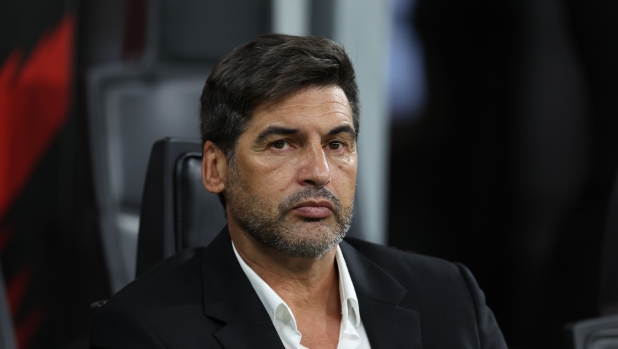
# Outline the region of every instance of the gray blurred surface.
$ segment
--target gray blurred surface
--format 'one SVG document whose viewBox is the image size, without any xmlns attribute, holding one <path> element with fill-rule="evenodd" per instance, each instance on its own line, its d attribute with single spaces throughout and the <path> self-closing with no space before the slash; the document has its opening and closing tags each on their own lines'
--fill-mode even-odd
<svg viewBox="0 0 618 349">
<path fill-rule="evenodd" d="M 270 30 L 270 1 L 229 0 L 224 2 L 211 0 L 151 0 L 146 3 L 146 33 L 144 54 L 137 63 L 119 62 L 122 36 L 104 21 L 97 21 L 93 14 L 93 24 L 86 27 L 95 36 L 105 38 L 105 44 L 86 49 L 87 62 L 109 62 L 89 69 L 87 78 L 90 139 L 95 188 L 100 215 L 100 225 L 112 292 L 116 292 L 134 278 L 139 214 L 149 152 L 154 141 L 165 137 L 199 137 L 198 107 L 201 90 L 212 68 L 223 55 L 242 43 Z M 103 16 L 124 24 L 124 16 L 114 16 L 103 10 Z M 92 12 L 99 7 L 92 6 Z"/>
<path fill-rule="evenodd" d="M 358 147 L 358 171 L 357 190 L 358 204 L 355 209 L 357 216 L 361 216 L 363 224 L 361 234 L 362 239 L 376 243 L 385 244 L 387 239 L 386 234 L 388 228 L 387 215 L 388 209 L 389 147 L 389 136 L 390 118 L 387 104 L 386 77 L 384 69 L 386 64 L 389 32 L 389 2 L 385 0 L 336 0 L 334 8 L 333 38 L 344 47 L 354 65 L 362 110 Z"/>
<path fill-rule="evenodd" d="M 15 339 L 11 313 L 7 300 L 5 289 L 5 283 L 2 271 L 1 264 L 0 267 L 0 348 L 5 349 L 17 349 Z"/>
<path fill-rule="evenodd" d="M 148 67 L 115 65 L 93 70 L 89 76 L 91 147 L 97 198 L 99 205 L 103 240 L 108 261 L 112 290 L 116 291 L 133 279 L 139 222 L 139 212 L 150 147 L 155 141 L 166 136 L 187 137 L 199 137 L 198 116 L 199 97 L 204 82 L 209 72 L 208 68 L 192 69 L 155 65 Z"/>
<path fill-rule="evenodd" d="M 270 1 L 227 0 L 223 1 L 163 0 L 162 5 L 160 44 L 159 57 L 166 61 L 217 61 L 234 48 L 240 44 L 251 40 L 259 34 L 270 30 Z"/>
<path fill-rule="evenodd" d="M 608 316 L 588 320 L 580 321 L 571 325 L 569 329 L 569 334 L 566 339 L 570 341 L 569 346 L 574 349 L 618 349 L 618 316 Z"/>
</svg>

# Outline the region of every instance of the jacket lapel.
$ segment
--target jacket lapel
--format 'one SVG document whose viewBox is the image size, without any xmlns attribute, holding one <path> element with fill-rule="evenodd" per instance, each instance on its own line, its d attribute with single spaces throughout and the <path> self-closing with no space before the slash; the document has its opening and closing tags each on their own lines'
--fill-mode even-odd
<svg viewBox="0 0 618 349">
<path fill-rule="evenodd" d="M 203 312 L 205 316 L 219 320 L 226 324 L 214 334 L 225 349 L 259 347 L 285 349 L 263 305 L 240 266 L 233 252 L 229 234 L 226 226 L 212 243 L 202 251 Z M 358 297 L 361 318 L 371 345 L 372 349 L 387 348 L 405 348 L 422 349 L 422 342 L 419 315 L 417 311 L 399 307 L 399 303 L 408 291 L 390 275 L 370 260 L 344 241 L 340 244 Z"/>
<path fill-rule="evenodd" d="M 226 226 L 210 245 L 203 250 L 201 258 L 202 262 L 203 306 L 204 315 L 218 320 L 226 324 L 214 334 L 224 348 L 249 348 L 253 347 L 268 348 L 284 348 L 271 320 L 262 303 L 240 266 L 233 251 L 227 227 Z"/>
<path fill-rule="evenodd" d="M 260 299 L 255 292 L 251 292 L 245 300 L 240 310 L 242 315 L 234 318 L 224 327 L 214 334 L 215 336 L 225 348 L 277 348 L 284 349 L 282 342 L 263 306 Z"/>
<path fill-rule="evenodd" d="M 422 343 L 419 313 L 414 310 L 402 308 L 398 305 L 408 291 L 389 274 L 355 249 L 344 241 L 340 245 L 359 300 L 359 305 L 362 321 L 371 345 L 372 349 L 385 348 L 407 348 L 422 349 Z"/>
</svg>

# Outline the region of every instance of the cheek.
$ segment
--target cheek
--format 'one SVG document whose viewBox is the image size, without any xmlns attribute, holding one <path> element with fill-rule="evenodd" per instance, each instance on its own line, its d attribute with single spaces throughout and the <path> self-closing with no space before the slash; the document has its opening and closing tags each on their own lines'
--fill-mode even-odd
<svg viewBox="0 0 618 349">
<path fill-rule="evenodd" d="M 265 197 L 272 197 L 279 193 L 285 192 L 294 181 L 294 165 L 293 161 L 284 162 L 280 161 L 276 162 L 270 161 L 253 161 L 247 164 L 246 168 L 251 170 L 246 171 L 246 177 L 251 184 L 252 189 L 256 192 L 260 193 Z"/>
<path fill-rule="evenodd" d="M 357 173 L 356 164 L 355 161 L 352 166 L 350 164 L 337 166 L 337 170 L 336 174 L 333 174 L 333 181 L 336 186 L 337 194 L 339 198 L 344 204 L 349 205 L 354 200 L 354 196 L 356 185 L 356 177 Z"/>
</svg>

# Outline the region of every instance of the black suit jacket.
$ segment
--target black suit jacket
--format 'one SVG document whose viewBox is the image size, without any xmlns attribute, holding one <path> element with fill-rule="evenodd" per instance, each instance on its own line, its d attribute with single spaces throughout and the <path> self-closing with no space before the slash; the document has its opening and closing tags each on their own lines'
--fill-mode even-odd
<svg viewBox="0 0 618 349">
<path fill-rule="evenodd" d="M 115 295 L 95 312 L 91 326 L 90 348 L 284 348 L 268 314 L 240 266 L 233 252 L 228 232 L 226 228 L 208 247 L 185 250 L 157 265 Z M 359 302 L 361 317 L 372 348 L 456 349 L 461 348 L 507 348 L 491 310 L 485 305 L 484 296 L 470 273 L 464 266 L 353 239 L 347 239 L 340 244 Z"/>
</svg>

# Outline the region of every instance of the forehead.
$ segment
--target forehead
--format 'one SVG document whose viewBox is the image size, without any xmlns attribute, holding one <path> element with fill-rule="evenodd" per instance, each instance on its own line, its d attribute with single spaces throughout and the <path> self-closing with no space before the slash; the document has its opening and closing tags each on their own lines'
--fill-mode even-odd
<svg viewBox="0 0 618 349">
<path fill-rule="evenodd" d="M 299 126 L 306 125 L 324 125 L 339 124 L 343 123 L 352 125 L 352 114 L 349 102 L 345 94 L 341 88 L 337 86 L 328 86 L 326 87 L 311 87 L 303 89 L 278 100 L 260 104 L 254 109 L 249 128 L 258 128 L 275 123 L 293 123 Z"/>
</svg>

